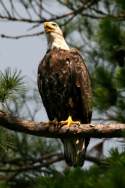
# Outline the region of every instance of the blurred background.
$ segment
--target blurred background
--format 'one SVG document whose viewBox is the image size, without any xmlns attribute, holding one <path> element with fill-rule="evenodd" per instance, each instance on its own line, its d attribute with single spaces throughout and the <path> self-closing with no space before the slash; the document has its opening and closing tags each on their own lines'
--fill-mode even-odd
<svg viewBox="0 0 125 188">
<path fill-rule="evenodd" d="M 38 92 L 37 85 L 37 69 L 38 65 L 45 54 L 47 49 L 47 43 L 45 34 L 43 30 L 43 25 L 44 21 L 56 21 L 60 26 L 64 32 L 64 36 L 69 46 L 79 49 L 85 60 L 91 76 L 93 91 L 93 110 L 92 123 L 99 123 L 104 124 L 112 122 L 125 122 L 125 0 L 119 0 L 62 0 L 0 0 L 0 109 L 13 114 L 13 115 L 24 119 L 28 119 L 36 121 L 49 121 Z M 87 152 L 85 164 L 82 169 L 77 169 L 69 168 L 64 161 L 62 144 L 59 139 L 41 138 L 13 132 L 0 127 L 0 188 L 21 187 L 38 188 L 42 186 L 46 188 L 53 187 L 108 187 L 125 187 L 125 182 L 124 178 L 125 172 L 125 153 L 124 151 L 125 145 L 124 134 L 123 138 L 103 139 L 91 139 Z"/>
</svg>

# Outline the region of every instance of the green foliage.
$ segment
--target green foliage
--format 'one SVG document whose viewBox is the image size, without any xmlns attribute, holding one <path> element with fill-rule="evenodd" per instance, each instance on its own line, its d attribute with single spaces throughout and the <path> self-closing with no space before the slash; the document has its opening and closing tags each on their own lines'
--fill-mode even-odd
<svg viewBox="0 0 125 188">
<path fill-rule="evenodd" d="M 1 70 L 0 75 L 0 103 L 4 106 L 1 106 L 2 110 L 6 110 L 5 109 L 9 110 L 9 105 L 8 107 L 7 100 L 10 104 L 10 101 L 14 101 L 19 99 L 17 98 L 20 98 L 20 96 L 25 94 L 26 93 L 26 89 L 24 85 L 23 76 L 21 75 L 21 71 L 16 71 L 18 70 L 13 71 L 12 72 L 10 68 L 7 68 L 3 73 Z M 1 159 L 5 158 L 6 155 L 8 155 L 8 151 L 13 150 L 15 146 L 14 141 L 14 135 L 7 130 L 1 127 L 0 128 L 0 145 Z M 5 107 L 6 105 L 6 109 Z"/>
<path fill-rule="evenodd" d="M 118 7 L 122 10 L 125 10 L 125 1 L 123 0 L 112 0 L 116 3 L 117 9 Z"/>
<path fill-rule="evenodd" d="M 0 92 L 0 102 L 5 102 L 5 100 L 9 99 L 11 99 L 15 98 L 18 94 L 24 94 L 24 93 L 26 89 L 24 85 L 23 77 L 21 75 L 21 71 L 18 71 L 16 70 L 12 72 L 10 68 L 7 68 L 4 73 L 2 72 L 0 72 L 0 89 L 1 87 Z"/>
<path fill-rule="evenodd" d="M 5 152 L 7 155 L 7 153 L 9 149 L 13 149 L 14 145 L 13 144 L 13 134 L 12 134 L 7 130 L 1 127 L 0 128 L 0 149 L 1 157 L 4 157 Z"/>
<path fill-rule="evenodd" d="M 125 187 L 125 180 L 124 176 L 125 170 L 125 152 L 121 153 L 121 154 L 116 150 L 112 150 L 111 153 L 111 157 L 102 162 L 101 166 L 96 166 L 96 165 L 90 168 L 89 170 L 75 169 L 65 171 L 64 175 L 58 175 L 51 177 L 44 177 L 38 178 L 37 183 L 33 188 L 37 187 L 37 188 L 41 187 L 48 188 L 58 188 L 58 187 L 62 188 L 66 187 L 79 188 L 83 187 L 88 188 L 106 188 L 104 187 L 111 188 L 116 188 L 121 187 L 119 188 Z"/>
<path fill-rule="evenodd" d="M 55 167 L 51 165 L 51 160 L 53 160 L 53 155 L 57 150 L 60 146 L 60 144 L 57 140 L 40 138 L 29 136 L 25 134 L 15 133 L 11 133 L 5 129 L 0 128 L 0 164 L 1 172 L 1 176 L 9 178 L 15 174 L 11 183 L 13 187 L 16 181 L 18 183 L 18 187 L 23 185 L 23 183 L 27 185 L 26 188 L 29 184 L 29 180 L 44 173 L 48 174 L 52 174 Z M 1 82 L 4 89 L 5 97 L 1 99 L 2 104 L 7 104 L 7 110 L 15 115 L 19 117 L 28 118 L 34 120 L 36 115 L 39 110 L 39 99 L 38 94 L 34 88 L 31 94 L 26 90 L 21 74 L 17 71 L 13 72 L 8 68 L 3 75 L 1 72 Z M 28 103 L 34 108 L 30 110 Z M 5 186 L 9 186 L 3 183 L 0 186 Z M 50 165 L 47 164 L 47 161 L 49 161 Z M 35 168 L 37 164 L 39 168 Z M 22 167 L 25 170 L 21 170 Z M 7 92 L 6 94 L 5 89 Z"/>
<path fill-rule="evenodd" d="M 6 183 L 4 181 L 2 182 L 1 180 L 0 184 L 0 188 L 7 188 L 8 187 Z"/>
<path fill-rule="evenodd" d="M 70 187 L 75 188 L 79 188 L 83 187 L 88 188 L 106 188 L 104 187 L 111 188 L 124 188 L 125 186 L 125 180 L 124 176 L 125 170 L 125 152 L 119 153 L 117 149 L 110 151 L 110 157 L 102 161 L 102 162 L 99 166 L 95 165 L 91 167 L 88 169 L 83 169 L 77 168 L 65 170 L 63 174 L 62 173 L 58 173 L 54 174 L 51 176 L 38 176 L 35 180 L 31 182 L 31 181 L 22 180 L 21 178 L 15 182 L 15 184 L 10 184 L 12 183 L 5 184 L 7 188 L 11 188 L 11 185 L 15 187 L 20 187 L 22 186 L 28 188 L 42 188 L 40 187 L 47 188 L 58 188 L 58 187 L 62 188 L 66 188 Z"/>
<path fill-rule="evenodd" d="M 114 85 L 113 75 L 111 70 L 109 68 L 101 66 L 97 66 L 99 67 L 96 67 L 93 77 L 93 87 L 94 95 L 93 99 L 94 101 L 94 105 L 98 110 L 103 111 L 104 109 L 104 111 L 113 105 L 115 105 L 117 100 L 117 91 Z"/>
<path fill-rule="evenodd" d="M 117 67 L 114 74 L 116 75 L 114 75 L 116 83 L 116 87 L 120 89 L 124 89 L 125 87 L 125 67 L 120 68 L 122 67 Z"/>
<path fill-rule="evenodd" d="M 97 40 L 101 49 L 102 53 L 102 55 L 108 60 L 112 62 L 110 63 L 119 63 L 119 51 L 122 50 L 120 49 L 125 50 L 124 44 L 125 38 L 123 35 L 121 28 L 121 26 L 120 22 L 116 22 L 111 19 L 109 19 L 108 17 L 100 21 L 98 30 L 97 35 Z"/>
</svg>

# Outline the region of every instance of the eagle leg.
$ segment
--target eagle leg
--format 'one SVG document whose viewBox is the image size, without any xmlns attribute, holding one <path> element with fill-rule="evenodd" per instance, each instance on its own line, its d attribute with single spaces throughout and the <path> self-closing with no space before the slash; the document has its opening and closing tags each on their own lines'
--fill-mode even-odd
<svg viewBox="0 0 125 188">
<path fill-rule="evenodd" d="M 71 116 L 69 116 L 67 120 L 59 122 L 64 125 L 65 125 L 69 128 L 72 124 L 75 124 L 80 125 L 80 122 L 78 121 L 73 121 Z"/>
</svg>

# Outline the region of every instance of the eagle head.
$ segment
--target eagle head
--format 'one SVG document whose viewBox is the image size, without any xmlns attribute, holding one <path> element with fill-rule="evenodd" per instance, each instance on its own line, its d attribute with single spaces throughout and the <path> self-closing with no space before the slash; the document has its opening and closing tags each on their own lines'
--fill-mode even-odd
<svg viewBox="0 0 125 188">
<path fill-rule="evenodd" d="M 44 28 L 45 32 L 51 35 L 52 33 L 56 33 L 55 34 L 63 36 L 63 32 L 62 31 L 58 25 L 57 23 L 53 22 L 44 22 Z"/>
<path fill-rule="evenodd" d="M 58 48 L 62 49 L 69 50 L 69 48 L 65 40 L 64 41 L 63 33 L 61 29 L 58 25 L 57 23 L 53 22 L 44 22 L 44 29 L 47 37 L 49 49 L 51 49 L 55 47 Z"/>
</svg>

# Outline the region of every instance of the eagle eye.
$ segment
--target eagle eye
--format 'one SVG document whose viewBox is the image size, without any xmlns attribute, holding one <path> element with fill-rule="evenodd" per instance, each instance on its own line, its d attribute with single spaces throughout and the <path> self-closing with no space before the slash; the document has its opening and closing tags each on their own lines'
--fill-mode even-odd
<svg viewBox="0 0 125 188">
<path fill-rule="evenodd" d="M 52 23 L 53 26 L 57 26 L 57 24 L 56 23 Z"/>
</svg>

